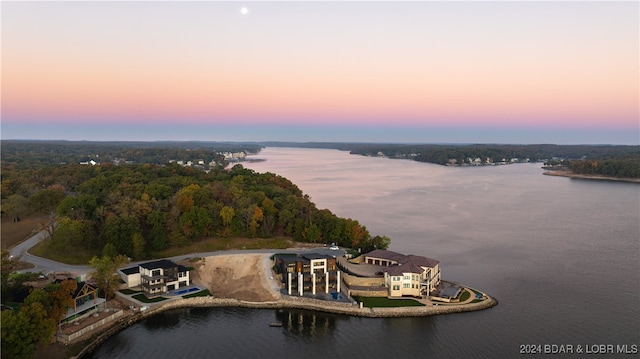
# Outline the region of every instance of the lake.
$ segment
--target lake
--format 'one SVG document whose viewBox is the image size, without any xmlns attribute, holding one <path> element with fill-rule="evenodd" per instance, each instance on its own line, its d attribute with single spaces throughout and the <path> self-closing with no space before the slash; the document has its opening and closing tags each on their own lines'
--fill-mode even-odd
<svg viewBox="0 0 640 359">
<path fill-rule="evenodd" d="M 358 156 L 335 150 L 287 148 L 267 148 L 256 156 L 267 161 L 243 164 L 259 172 L 272 172 L 290 179 L 321 208 L 327 208 L 337 215 L 358 220 L 373 235 L 387 235 L 392 239 L 389 250 L 439 259 L 443 280 L 456 281 L 484 291 L 498 299 L 500 305 L 485 311 L 418 318 L 371 319 L 292 310 L 253 310 L 238 308 L 196 308 L 171 311 L 143 321 L 113 336 L 92 354 L 92 358 L 131 357 L 175 358 L 334 357 L 404 358 L 445 357 L 516 357 L 524 350 L 556 351 L 563 345 L 574 352 L 567 357 L 577 357 L 577 351 L 613 357 L 617 351 L 632 352 L 640 343 L 640 184 L 573 179 L 543 175 L 540 163 L 468 168 L 442 166 L 405 160 Z M 268 323 L 282 321 L 283 327 L 271 328 Z"/>
</svg>

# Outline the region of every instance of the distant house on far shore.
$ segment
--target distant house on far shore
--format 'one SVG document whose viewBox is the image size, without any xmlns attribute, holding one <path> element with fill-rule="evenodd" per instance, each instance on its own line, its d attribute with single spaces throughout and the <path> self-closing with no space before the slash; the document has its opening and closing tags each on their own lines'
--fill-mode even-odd
<svg viewBox="0 0 640 359">
<path fill-rule="evenodd" d="M 417 297 L 426 296 L 435 291 L 440 283 L 441 274 L 439 267 L 439 261 L 422 256 L 410 255 L 405 255 L 391 251 L 377 249 L 368 253 L 364 254 L 364 263 L 389 268 L 382 268 L 381 272 L 384 272 L 385 284 L 388 289 L 388 293 L 390 297 L 413 296 Z"/>
</svg>

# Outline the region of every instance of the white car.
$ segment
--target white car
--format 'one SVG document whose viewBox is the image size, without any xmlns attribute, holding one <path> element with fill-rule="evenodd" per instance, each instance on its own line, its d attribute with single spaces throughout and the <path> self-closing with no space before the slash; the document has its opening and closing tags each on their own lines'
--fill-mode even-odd
<svg viewBox="0 0 640 359">
<path fill-rule="evenodd" d="M 333 245 L 329 247 L 330 250 L 334 250 L 335 251 L 339 250 L 339 247 L 337 245 Z"/>
</svg>

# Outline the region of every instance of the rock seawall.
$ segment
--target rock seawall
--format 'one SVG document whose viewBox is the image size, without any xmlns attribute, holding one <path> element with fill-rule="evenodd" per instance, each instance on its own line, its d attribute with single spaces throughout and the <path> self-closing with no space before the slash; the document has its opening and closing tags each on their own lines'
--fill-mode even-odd
<svg viewBox="0 0 640 359">
<path fill-rule="evenodd" d="M 489 297 L 481 302 L 455 305 L 438 305 L 419 307 L 369 308 L 361 308 L 355 304 L 331 302 L 301 297 L 294 297 L 284 296 L 277 301 L 263 302 L 252 302 L 228 298 L 198 297 L 175 300 L 122 319 L 99 336 L 81 351 L 76 358 L 80 358 L 94 350 L 111 336 L 144 319 L 168 310 L 180 308 L 205 307 L 239 307 L 261 309 L 300 309 L 356 316 L 375 318 L 408 317 L 426 316 L 484 310 L 499 304 L 495 298 Z"/>
</svg>

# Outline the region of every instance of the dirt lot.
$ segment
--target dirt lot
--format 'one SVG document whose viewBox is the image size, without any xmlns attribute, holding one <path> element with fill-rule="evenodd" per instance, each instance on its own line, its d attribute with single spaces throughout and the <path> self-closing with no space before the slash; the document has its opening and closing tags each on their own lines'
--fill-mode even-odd
<svg viewBox="0 0 640 359">
<path fill-rule="evenodd" d="M 237 255 L 224 255 L 208 257 L 192 264 L 196 270 L 192 274 L 192 279 L 194 283 L 208 288 L 214 297 L 233 298 L 251 301 L 270 301 L 278 299 L 278 293 L 271 287 L 271 279 L 265 269 L 271 267 L 268 256 L 264 254 L 239 254 Z"/>
</svg>

